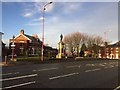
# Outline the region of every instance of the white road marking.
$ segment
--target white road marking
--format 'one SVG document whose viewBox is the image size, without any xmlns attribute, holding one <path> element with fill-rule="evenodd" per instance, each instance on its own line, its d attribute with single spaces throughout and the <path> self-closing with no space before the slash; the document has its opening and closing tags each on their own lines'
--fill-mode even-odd
<svg viewBox="0 0 120 90">
<path fill-rule="evenodd" d="M 116 90 L 120 89 L 120 86 L 119 86 L 114 89 L 115 90 Z"/>
<path fill-rule="evenodd" d="M 102 69 L 100 68 L 96 68 L 98 69 L 94 69 L 91 71 L 97 71 Z"/>
<path fill-rule="evenodd" d="M 95 66 L 95 64 L 86 64 L 86 66 Z"/>
<path fill-rule="evenodd" d="M 106 64 L 108 63 L 103 63 Z"/>
<path fill-rule="evenodd" d="M 50 70 L 59 69 L 57 68 L 49 68 L 45 69 L 41 69 L 37 71 L 43 71 Z"/>
<path fill-rule="evenodd" d="M 28 85 L 36 83 L 36 81 L 32 81 L 34 82 L 29 82 L 21 84 L 11 86 L 2 88 L 3 89 L 8 89 L 18 87 Z"/>
<path fill-rule="evenodd" d="M 19 72 L 15 72 L 14 74 L 19 74 Z"/>
<path fill-rule="evenodd" d="M 34 70 L 33 71 L 33 72 L 38 71 L 44 71 L 57 69 L 59 68 L 46 68 L 46 69 Z"/>
<path fill-rule="evenodd" d="M 84 72 L 91 72 L 93 70 L 87 70 Z"/>
<path fill-rule="evenodd" d="M 84 72 L 89 72 L 101 70 L 101 68 L 96 68 L 98 69 L 87 70 Z"/>
<path fill-rule="evenodd" d="M 33 72 L 34 72 L 38 70 L 33 70 Z"/>
<path fill-rule="evenodd" d="M 105 67 L 106 70 L 108 67 Z"/>
<path fill-rule="evenodd" d="M 16 77 L 10 78 L 0 79 L 0 81 L 3 81 L 12 80 L 24 78 L 37 76 L 37 74 L 31 74 L 33 75 L 28 75 Z"/>
<path fill-rule="evenodd" d="M 100 64 L 98 65 L 103 66 L 104 66 L 106 65 Z"/>
<path fill-rule="evenodd" d="M 78 72 L 76 73 L 72 73 L 64 75 L 57 76 L 49 78 L 51 80 L 57 79 L 70 76 L 80 74 Z"/>
<path fill-rule="evenodd" d="M 109 68 L 113 68 L 115 66 L 111 65 L 110 64 Z"/>
<path fill-rule="evenodd" d="M 68 66 L 65 68 L 72 68 L 76 67 L 80 68 L 81 65 L 75 65 L 73 66 Z"/>
<path fill-rule="evenodd" d="M 15 73 L 10 73 L 0 74 L 0 75 L 4 76 L 7 75 L 18 74 L 20 73 L 18 72 L 13 72 Z"/>
</svg>

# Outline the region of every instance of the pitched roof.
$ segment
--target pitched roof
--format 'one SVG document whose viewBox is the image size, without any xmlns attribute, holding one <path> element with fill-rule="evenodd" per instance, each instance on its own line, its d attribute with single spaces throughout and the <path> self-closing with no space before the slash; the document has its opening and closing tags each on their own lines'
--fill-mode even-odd
<svg viewBox="0 0 120 90">
<path fill-rule="evenodd" d="M 2 42 L 2 45 L 6 45 L 6 44 Z"/>
<path fill-rule="evenodd" d="M 109 45 L 107 46 L 110 47 L 120 47 L 120 41 L 116 42 L 115 44 Z"/>
<path fill-rule="evenodd" d="M 36 38 L 32 36 L 24 34 L 25 36 L 31 40 L 33 41 L 31 42 L 42 42 L 38 39 L 40 38 Z"/>
</svg>

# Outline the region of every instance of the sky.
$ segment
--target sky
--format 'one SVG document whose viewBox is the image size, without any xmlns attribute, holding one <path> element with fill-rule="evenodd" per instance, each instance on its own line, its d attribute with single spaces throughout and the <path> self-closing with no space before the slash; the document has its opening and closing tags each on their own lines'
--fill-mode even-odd
<svg viewBox="0 0 120 90">
<path fill-rule="evenodd" d="M 107 32 L 106 37 L 107 39 L 113 43 L 118 41 L 118 3 L 116 2 L 53 2 L 53 3 L 47 6 L 46 5 L 45 18 L 45 24 L 44 22 L 45 27 L 44 32 L 45 36 L 45 44 L 47 44 L 50 46 L 57 48 L 59 40 L 60 40 L 60 35 L 63 34 L 63 39 L 64 37 L 64 36 L 74 32 L 76 32 L 78 31 L 82 33 L 86 33 L 90 35 L 99 35 L 104 38 L 104 32 Z M 11 39 L 13 35 L 18 36 L 20 32 L 21 29 L 24 29 L 25 33 L 26 34 L 30 35 L 37 34 L 39 37 L 41 41 L 42 39 L 42 14 L 43 6 L 48 2 L 2 2 L 2 32 L 4 33 L 3 37 L 3 41 L 7 46 L 9 42 L 9 39 Z M 109 32 L 107 31 L 111 30 L 111 32 Z M 22 0 L 18 0 L 20 1 Z M 36 1 L 38 0 L 34 0 Z"/>
</svg>

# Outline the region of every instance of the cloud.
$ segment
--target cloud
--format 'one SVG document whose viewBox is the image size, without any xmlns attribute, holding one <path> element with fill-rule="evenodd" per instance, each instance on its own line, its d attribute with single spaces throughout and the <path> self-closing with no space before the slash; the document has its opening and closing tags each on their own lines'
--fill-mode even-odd
<svg viewBox="0 0 120 90">
<path fill-rule="evenodd" d="M 24 25 L 31 26 L 40 26 L 42 23 L 43 17 L 38 17 L 40 18 L 36 18 L 32 20 L 26 24 Z M 45 21 L 45 18 L 44 19 Z"/>
<path fill-rule="evenodd" d="M 43 22 L 42 23 L 43 17 L 38 17 L 40 18 L 36 18 L 32 20 L 26 24 L 24 25 L 31 26 L 41 26 Z M 44 21 L 45 25 L 48 24 L 52 23 L 54 26 L 55 23 L 59 23 L 59 19 L 60 20 L 58 16 L 53 16 L 49 18 L 45 18 L 44 16 Z"/>
<path fill-rule="evenodd" d="M 29 13 L 26 13 L 22 16 L 26 17 L 30 17 L 33 16 L 33 13 L 27 12 Z"/>
<path fill-rule="evenodd" d="M 37 22 L 43 20 L 43 17 L 39 17 L 41 18 L 37 18 L 32 20 L 33 22 Z M 44 19 L 45 19 L 45 18 L 44 17 Z"/>
<path fill-rule="evenodd" d="M 35 8 L 34 7 L 33 3 L 28 3 L 24 2 L 26 3 L 20 3 L 22 7 L 20 8 L 24 8 L 22 10 L 22 16 L 27 18 L 30 17 L 34 16 L 36 12 Z"/>
<path fill-rule="evenodd" d="M 80 3 L 72 2 L 74 3 L 70 2 L 65 2 L 67 3 L 62 3 L 63 8 L 63 12 L 66 14 L 74 14 L 74 12 L 78 12 L 78 11 L 82 10 L 82 4 Z"/>
<path fill-rule="evenodd" d="M 41 24 L 39 23 L 28 23 L 24 25 L 28 26 L 37 26 Z"/>
<path fill-rule="evenodd" d="M 23 15 L 21 16 L 25 17 L 29 17 L 33 16 L 33 17 L 39 14 L 39 15 L 43 13 L 43 6 L 47 3 L 45 2 L 40 2 L 36 1 L 38 2 L 26 3 L 24 3 L 23 6 L 24 7 L 23 11 Z M 48 13 L 52 12 L 52 11 L 54 8 L 54 2 L 53 4 L 47 5 L 46 8 L 45 12 Z"/>
</svg>

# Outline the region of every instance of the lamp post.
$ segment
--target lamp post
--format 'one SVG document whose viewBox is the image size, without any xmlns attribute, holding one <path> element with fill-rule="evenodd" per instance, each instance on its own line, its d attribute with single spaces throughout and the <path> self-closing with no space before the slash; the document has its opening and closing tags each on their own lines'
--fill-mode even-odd
<svg viewBox="0 0 120 90">
<path fill-rule="evenodd" d="M 42 31 L 43 29 L 42 34 L 42 54 L 41 52 L 42 55 L 41 60 L 43 63 L 44 59 L 44 11 L 47 9 L 45 7 L 48 5 L 53 3 L 54 2 L 50 2 L 46 4 L 43 6 L 43 22 L 42 20 L 43 24 L 43 25 L 42 29 L 43 27 Z"/>
<path fill-rule="evenodd" d="M 104 58 L 106 58 L 106 48 L 107 44 L 106 39 L 106 34 L 107 32 L 111 32 L 111 29 L 104 32 Z"/>
<path fill-rule="evenodd" d="M 14 49 L 15 45 L 14 42 L 14 38 L 15 38 L 13 34 L 12 46 L 11 44 L 12 54 L 12 61 L 14 61 L 14 51 L 15 47 Z"/>
<path fill-rule="evenodd" d="M 106 58 L 106 32 L 104 32 L 104 39 L 105 37 L 104 42 L 104 58 Z"/>
</svg>

